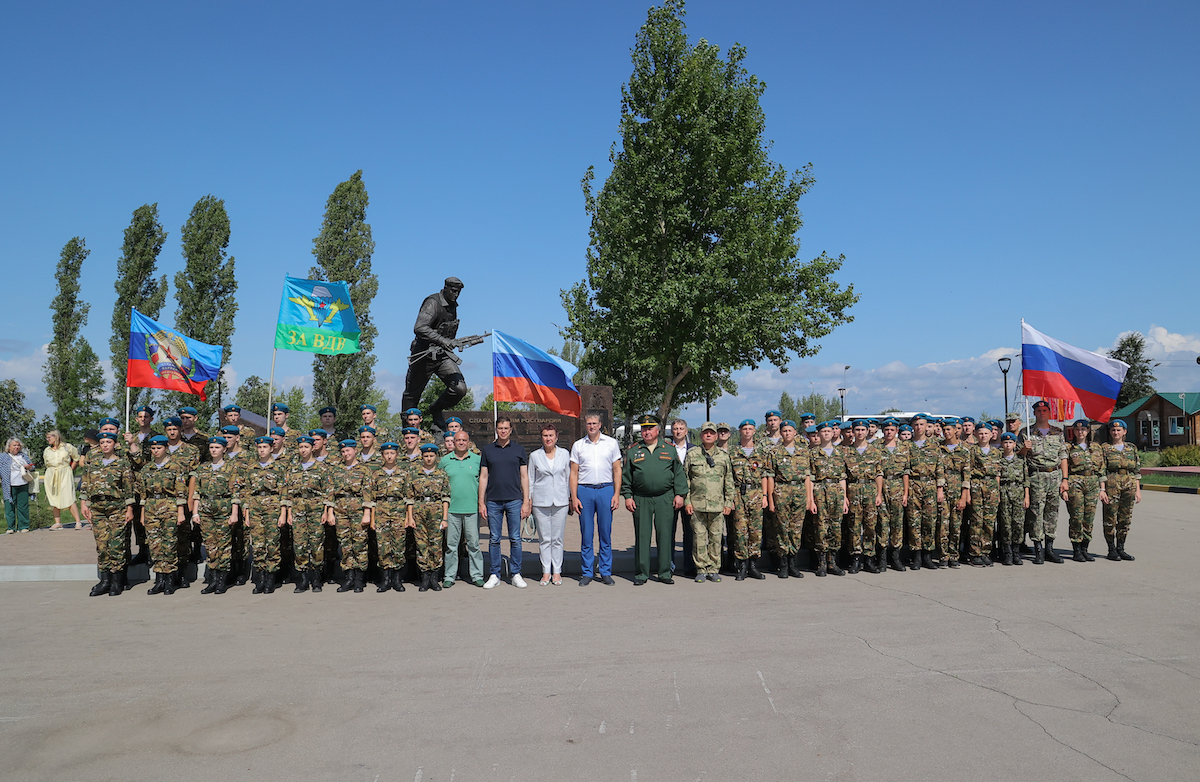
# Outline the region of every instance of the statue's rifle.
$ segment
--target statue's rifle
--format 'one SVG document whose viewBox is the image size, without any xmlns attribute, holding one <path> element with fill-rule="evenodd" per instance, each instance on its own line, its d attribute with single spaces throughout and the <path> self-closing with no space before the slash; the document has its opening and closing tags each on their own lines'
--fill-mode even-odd
<svg viewBox="0 0 1200 782">
<path fill-rule="evenodd" d="M 486 331 L 482 334 L 472 335 L 450 340 L 448 349 L 436 344 L 432 344 L 425 349 L 411 355 L 409 359 L 410 364 L 430 359 L 448 358 L 461 366 L 462 359 L 454 354 L 454 350 L 462 351 L 466 348 L 483 343 L 486 338 L 491 335 L 491 331 Z"/>
</svg>

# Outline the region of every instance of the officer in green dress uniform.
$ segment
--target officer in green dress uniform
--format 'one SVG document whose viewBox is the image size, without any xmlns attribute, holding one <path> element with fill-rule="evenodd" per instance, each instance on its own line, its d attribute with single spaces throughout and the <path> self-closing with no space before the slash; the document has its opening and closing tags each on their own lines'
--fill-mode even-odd
<svg viewBox="0 0 1200 782">
<path fill-rule="evenodd" d="M 660 440 L 660 421 L 657 416 L 646 414 L 637 419 L 643 442 L 632 446 L 625 455 L 621 491 L 627 510 L 634 514 L 635 536 L 635 585 L 642 585 L 649 579 L 651 531 L 653 532 L 658 552 L 657 572 L 659 581 L 665 584 L 674 584 L 671 574 L 671 556 L 674 545 L 672 533 L 674 510 L 682 508 L 688 489 L 686 477 L 674 447 Z"/>
</svg>

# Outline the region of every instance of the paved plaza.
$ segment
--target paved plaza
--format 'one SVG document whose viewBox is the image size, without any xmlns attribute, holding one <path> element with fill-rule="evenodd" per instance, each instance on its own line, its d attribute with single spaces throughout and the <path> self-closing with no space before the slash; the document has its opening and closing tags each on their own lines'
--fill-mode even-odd
<svg viewBox="0 0 1200 782">
<path fill-rule="evenodd" d="M 615 585 L 539 587 L 535 554 L 525 569 L 531 586 L 484 591 L 461 583 L 441 593 L 292 594 L 290 587 L 259 597 L 240 587 L 223 596 L 201 595 L 196 585 L 171 597 L 146 595 L 144 584 L 119 598 L 87 597 L 88 581 L 0 583 L 0 779 L 7 780 L 525 780 L 1082 780 L 1195 780 L 1200 774 L 1200 577 L 1200 497 L 1146 492 L 1127 545 L 1138 561 L 928 571 L 785 580 L 633 586 L 624 572 Z"/>
</svg>

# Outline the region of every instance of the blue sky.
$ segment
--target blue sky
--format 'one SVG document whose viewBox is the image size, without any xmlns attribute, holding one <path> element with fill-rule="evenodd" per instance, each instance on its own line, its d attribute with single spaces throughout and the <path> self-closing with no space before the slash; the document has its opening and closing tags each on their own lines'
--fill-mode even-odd
<svg viewBox="0 0 1200 782">
<path fill-rule="evenodd" d="M 375 244 L 378 380 L 398 406 L 413 317 L 421 300 L 450 273 L 464 279 L 462 334 L 496 328 L 544 347 L 561 345 L 559 291 L 583 276 L 588 224 L 578 181 L 593 164 L 602 183 L 617 133 L 620 87 L 631 72 L 629 52 L 649 2 L 430 4 L 41 3 L 8 8 L 0 58 L 4 66 L 0 218 L 8 324 L 0 338 L 0 376 L 16 378 L 39 413 L 50 408 L 40 381 L 58 253 L 70 237 L 83 236 L 92 252 L 82 275 L 92 315 L 84 333 L 106 359 L 116 258 L 133 209 L 155 201 L 169 235 L 158 265 L 170 278 L 181 266 L 180 229 L 196 199 L 210 193 L 226 201 L 241 298 L 230 369 L 235 379 L 267 374 L 283 275 L 306 275 L 327 197 L 337 183 L 363 169 Z M 1148 334 L 1162 390 L 1200 390 L 1200 332 L 1194 307 L 1200 167 L 1200 7 L 1193 3 L 895 3 L 695 2 L 688 4 L 689 36 L 748 48 L 746 67 L 768 84 L 763 101 L 773 160 L 792 170 L 812 161 L 817 184 L 802 201 L 801 257 L 846 254 L 839 278 L 862 294 L 853 322 L 823 340 L 817 356 L 793 361 L 786 376 L 766 367 L 741 373 L 741 395 L 719 400 L 713 416 L 737 422 L 776 404 L 780 391 L 834 393 L 845 377 L 849 410 L 870 413 L 889 406 L 967 413 L 1004 409 L 996 357 L 1018 351 L 1020 318 L 1053 337 L 1090 349 L 1108 348 L 1127 330 Z M 466 353 L 466 376 L 480 399 L 490 386 L 490 356 L 482 345 Z M 312 356 L 281 351 L 276 372 L 285 385 L 307 382 Z M 171 297 L 161 319 L 172 324 L 175 304 Z"/>
</svg>

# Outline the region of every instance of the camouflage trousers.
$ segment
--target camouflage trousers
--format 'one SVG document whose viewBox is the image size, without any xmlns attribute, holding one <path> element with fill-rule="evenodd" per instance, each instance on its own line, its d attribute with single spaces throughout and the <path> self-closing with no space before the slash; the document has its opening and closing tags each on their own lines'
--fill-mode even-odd
<svg viewBox="0 0 1200 782">
<path fill-rule="evenodd" d="M 997 522 L 995 537 L 1004 544 L 1011 545 L 1021 544 L 1023 537 L 1023 523 L 1025 515 L 1024 500 L 1024 484 L 1015 482 L 1001 484 L 997 512 Z"/>
<path fill-rule="evenodd" d="M 1073 542 L 1090 541 L 1099 494 L 1099 478 L 1095 476 L 1076 475 L 1069 478 L 1069 483 L 1067 504 L 1069 516 L 1069 539 Z"/>
<path fill-rule="evenodd" d="M 841 546 L 844 495 L 839 481 L 822 481 L 814 483 L 814 498 L 817 508 L 817 524 L 816 537 L 819 544 L 818 552 L 836 552 Z"/>
<path fill-rule="evenodd" d="M 175 498 L 169 497 L 162 499 L 147 499 L 143 507 L 143 522 L 146 528 L 148 542 L 150 549 L 154 573 L 172 573 L 177 571 L 179 528 L 177 504 Z"/>
<path fill-rule="evenodd" d="M 116 572 L 124 569 L 128 563 L 125 544 L 125 533 L 126 527 L 124 503 L 99 502 L 90 504 L 92 529 L 96 546 L 98 568 L 104 572 Z"/>
<path fill-rule="evenodd" d="M 782 556 L 791 556 L 796 554 L 800 547 L 807 502 L 804 484 L 790 484 L 782 483 L 776 485 L 774 495 L 776 527 L 775 538 L 775 552 Z"/>
<path fill-rule="evenodd" d="M 957 561 L 960 555 L 964 510 L 957 509 L 957 504 L 961 497 L 962 489 L 961 480 L 948 478 L 944 490 L 945 501 L 939 504 L 938 541 L 942 552 L 948 561 Z"/>
<path fill-rule="evenodd" d="M 325 508 L 323 501 L 306 500 L 294 500 L 291 509 L 291 525 L 294 568 L 299 571 L 322 568 L 324 561 L 324 548 L 325 526 L 322 521 Z"/>
<path fill-rule="evenodd" d="M 415 502 L 413 506 L 415 525 L 414 529 L 417 549 L 417 561 L 419 569 L 423 571 L 435 571 L 443 565 L 442 533 L 441 529 L 442 513 L 442 502 Z"/>
<path fill-rule="evenodd" d="M 868 481 L 856 481 L 848 486 L 849 502 L 849 512 L 845 518 L 845 530 L 847 551 L 852 554 L 861 554 L 874 555 L 876 544 L 876 529 L 878 522 L 878 508 L 875 504 L 876 494 L 876 484 L 874 480 Z"/>
<path fill-rule="evenodd" d="M 233 545 L 232 526 L 228 523 L 232 512 L 232 503 L 228 500 L 211 502 L 202 499 L 198 504 L 199 514 L 194 519 L 200 526 L 206 551 L 207 563 L 211 569 L 226 571 L 231 569 Z"/>
<path fill-rule="evenodd" d="M 1109 498 L 1109 503 L 1103 506 L 1103 532 L 1106 540 L 1124 541 L 1128 534 L 1131 525 L 1132 513 L 1135 502 L 1136 476 L 1128 475 L 1108 475 L 1106 482 L 1106 492 Z"/>
<path fill-rule="evenodd" d="M 279 518 L 281 505 L 277 497 L 261 496 L 249 498 L 244 508 L 244 524 L 246 533 L 253 551 L 254 567 L 260 572 L 273 573 L 279 570 L 281 561 Z"/>
<path fill-rule="evenodd" d="M 363 508 L 360 500 L 342 500 L 334 506 L 338 542 L 341 550 L 340 560 L 343 571 L 358 570 L 366 570 L 368 566 L 368 528 L 362 525 Z"/>
<path fill-rule="evenodd" d="M 903 547 L 903 523 L 905 508 L 902 503 L 903 497 L 903 478 L 885 478 L 884 485 L 884 504 L 879 507 L 877 517 L 876 546 L 879 550 L 883 550 L 890 546 L 897 548 Z"/>
<path fill-rule="evenodd" d="M 757 489 L 738 496 L 739 505 L 730 516 L 732 522 L 735 560 L 745 560 L 758 557 L 762 547 L 763 524 L 764 510 L 762 506 L 763 492 Z"/>
<path fill-rule="evenodd" d="M 778 525 L 776 514 L 769 510 L 764 509 L 762 512 L 762 524 L 761 553 L 778 552 Z M 751 556 L 757 556 L 760 554 L 756 552 Z"/>
<path fill-rule="evenodd" d="M 937 487 L 934 479 L 911 479 L 906 524 L 908 535 L 908 544 L 913 551 L 925 550 L 932 551 L 936 544 L 934 532 L 937 521 Z"/>
<path fill-rule="evenodd" d="M 697 574 L 716 574 L 720 571 L 721 549 L 721 539 L 724 517 L 721 511 L 704 511 L 696 510 L 691 516 L 690 522 L 693 530 L 693 559 L 695 563 Z"/>
<path fill-rule="evenodd" d="M 1041 541 L 1045 538 L 1055 538 L 1060 498 L 1059 492 L 1062 478 L 1061 471 L 1057 469 L 1050 472 L 1037 472 L 1030 470 L 1030 506 L 1026 514 L 1026 530 L 1033 541 Z"/>
<path fill-rule="evenodd" d="M 380 567 L 386 569 L 401 569 L 407 564 L 405 523 L 406 507 L 403 502 L 380 501 L 375 508 L 374 517 Z M 457 562 L 457 550 L 452 554 Z"/>
<path fill-rule="evenodd" d="M 985 557 L 990 556 L 995 530 L 997 508 L 999 497 L 995 479 L 985 479 L 972 483 L 972 509 L 969 546 L 970 557 Z"/>
</svg>

